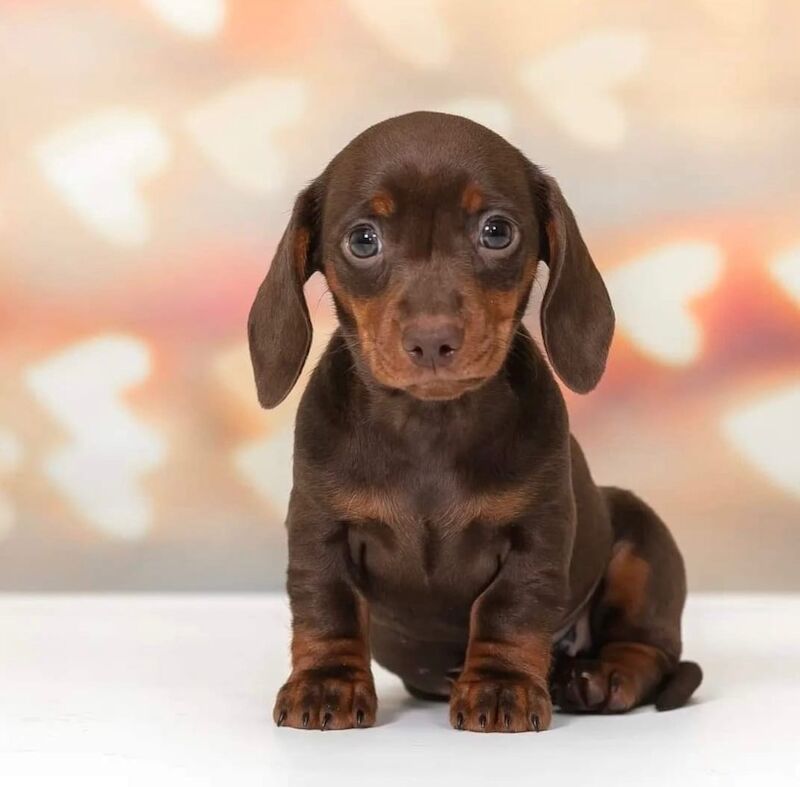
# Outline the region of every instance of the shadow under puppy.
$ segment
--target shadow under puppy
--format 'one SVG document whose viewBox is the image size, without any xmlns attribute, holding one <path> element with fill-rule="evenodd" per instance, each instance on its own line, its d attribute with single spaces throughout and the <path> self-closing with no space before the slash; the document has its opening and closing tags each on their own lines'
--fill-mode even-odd
<svg viewBox="0 0 800 787">
<path fill-rule="evenodd" d="M 449 699 L 451 724 L 459 729 L 508 732 L 548 729 L 553 701 L 566 711 L 623 712 L 651 700 L 662 710 L 683 705 L 702 679 L 697 665 L 679 661 L 686 584 L 682 558 L 665 525 L 649 507 L 628 491 L 594 485 L 579 445 L 570 434 L 565 402 L 545 360 L 521 322 L 540 259 L 550 268 L 540 316 L 545 349 L 555 372 L 570 389 L 584 394 L 594 388 L 603 373 L 615 323 L 609 296 L 558 186 L 501 137 L 476 123 L 455 116 L 421 111 L 381 122 L 356 137 L 298 197 L 288 226 L 250 313 L 248 331 L 259 401 L 268 409 L 279 404 L 295 384 L 309 350 L 312 332 L 302 286 L 315 270 L 326 276 L 340 322 L 301 399 L 296 424 L 293 486 L 287 520 L 289 543 L 288 589 L 293 619 L 291 675 L 278 694 L 273 716 L 277 724 L 316 730 L 371 726 L 377 711 L 370 656 L 400 677 L 414 696 Z"/>
</svg>

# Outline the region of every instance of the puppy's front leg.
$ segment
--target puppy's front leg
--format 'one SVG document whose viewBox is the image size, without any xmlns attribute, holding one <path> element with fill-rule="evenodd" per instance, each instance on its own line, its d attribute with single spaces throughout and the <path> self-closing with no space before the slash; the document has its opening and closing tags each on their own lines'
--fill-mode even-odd
<svg viewBox="0 0 800 787">
<path fill-rule="evenodd" d="M 290 503 L 288 520 L 289 552 L 288 589 L 292 614 L 292 672 L 278 694 L 274 710 L 274 721 L 280 726 L 323 730 L 370 726 L 374 724 L 377 704 L 370 664 L 368 637 L 368 617 L 366 604 L 353 585 L 348 565 L 347 544 L 335 520 L 295 490 Z"/>
<path fill-rule="evenodd" d="M 551 544 L 549 549 L 512 548 L 489 587 L 477 598 L 472 607 L 468 645 L 463 669 L 451 688 L 450 719 L 454 728 L 484 732 L 517 732 L 546 730 L 551 722 L 552 708 L 548 687 L 553 632 L 563 611 L 568 593 L 566 563 L 557 544 Z"/>
</svg>

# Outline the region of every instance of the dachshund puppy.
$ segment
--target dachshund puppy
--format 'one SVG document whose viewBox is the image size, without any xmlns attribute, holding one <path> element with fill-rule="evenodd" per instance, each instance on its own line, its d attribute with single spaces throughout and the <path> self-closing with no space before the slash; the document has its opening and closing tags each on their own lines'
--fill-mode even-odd
<svg viewBox="0 0 800 787">
<path fill-rule="evenodd" d="M 278 694 L 273 716 L 278 725 L 320 730 L 370 726 L 377 712 L 370 657 L 400 677 L 412 696 L 449 701 L 451 725 L 461 730 L 511 732 L 548 729 L 554 703 L 567 712 L 618 713 L 651 701 L 663 710 L 684 704 L 702 679 L 698 665 L 681 661 L 681 616 L 686 593 L 684 562 L 666 526 L 648 506 L 627 490 L 596 486 L 569 426 L 564 400 L 549 366 L 571 390 L 585 394 L 596 386 L 603 373 L 615 323 L 608 294 L 558 185 L 497 134 L 471 121 L 449 115 L 419 111 L 379 123 L 356 137 L 298 197 L 292 215 L 249 316 L 248 334 L 259 402 L 271 409 L 294 387 L 309 350 L 312 330 L 303 293 L 304 282 L 317 270 L 326 277 L 340 323 L 303 394 L 296 421 L 293 485 L 287 519 L 289 546 L 288 589 L 293 619 L 291 675 Z M 546 360 L 521 322 L 541 259 L 550 271 L 540 315 Z"/>
</svg>

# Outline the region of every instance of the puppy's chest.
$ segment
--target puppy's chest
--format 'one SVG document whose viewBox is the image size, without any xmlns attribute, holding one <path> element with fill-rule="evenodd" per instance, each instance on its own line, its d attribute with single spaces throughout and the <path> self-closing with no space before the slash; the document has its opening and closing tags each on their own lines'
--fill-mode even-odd
<svg viewBox="0 0 800 787">
<path fill-rule="evenodd" d="M 343 491 L 338 500 L 340 514 L 347 527 L 347 543 L 356 579 L 369 597 L 388 596 L 395 592 L 413 596 L 416 591 L 427 594 L 436 589 L 446 595 L 478 592 L 490 581 L 509 549 L 509 528 L 530 501 L 523 489 L 511 488 L 479 491 L 470 489 L 456 473 L 433 467 L 422 467 L 395 482 L 379 486 L 354 487 Z"/>
</svg>

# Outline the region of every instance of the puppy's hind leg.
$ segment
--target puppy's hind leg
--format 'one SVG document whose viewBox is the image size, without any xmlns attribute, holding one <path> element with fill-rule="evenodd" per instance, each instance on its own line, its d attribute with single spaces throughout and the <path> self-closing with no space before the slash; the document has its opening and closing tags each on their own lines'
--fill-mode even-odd
<svg viewBox="0 0 800 787">
<path fill-rule="evenodd" d="M 666 526 L 650 508 L 630 492 L 613 488 L 603 488 L 616 534 L 611 558 L 591 611 L 592 646 L 590 652 L 575 658 L 560 657 L 552 677 L 554 701 L 566 712 L 623 713 L 643 703 L 653 702 L 660 711 L 684 705 L 703 678 L 700 668 L 691 662 L 680 662 L 681 644 L 681 616 L 686 594 L 685 570 L 680 553 Z"/>
</svg>

